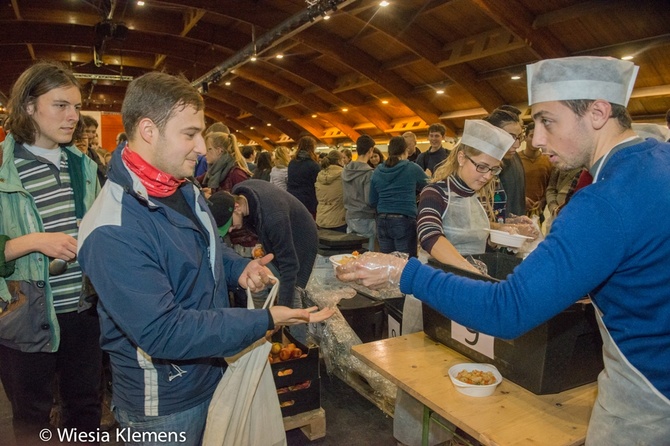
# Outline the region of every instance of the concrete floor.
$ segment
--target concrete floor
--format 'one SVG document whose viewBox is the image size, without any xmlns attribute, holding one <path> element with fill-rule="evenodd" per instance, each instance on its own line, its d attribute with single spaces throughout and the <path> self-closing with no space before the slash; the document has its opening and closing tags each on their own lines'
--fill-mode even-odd
<svg viewBox="0 0 670 446">
<path fill-rule="evenodd" d="M 327 375 L 322 367 L 322 406 L 326 414 L 326 437 L 309 442 L 300 429 L 295 429 L 287 432 L 287 441 L 289 446 L 301 446 L 308 445 L 331 446 L 348 445 L 365 446 L 369 445 L 380 446 L 395 446 L 396 442 L 393 437 L 393 420 L 349 386 L 336 377 Z M 11 407 L 1 386 L 0 387 L 0 446 L 27 446 L 27 442 L 18 443 L 14 438 L 12 423 Z M 118 446 L 115 444 L 103 443 L 103 446 Z M 34 444 L 47 444 L 41 441 Z M 51 442 L 49 444 L 59 444 Z"/>
</svg>

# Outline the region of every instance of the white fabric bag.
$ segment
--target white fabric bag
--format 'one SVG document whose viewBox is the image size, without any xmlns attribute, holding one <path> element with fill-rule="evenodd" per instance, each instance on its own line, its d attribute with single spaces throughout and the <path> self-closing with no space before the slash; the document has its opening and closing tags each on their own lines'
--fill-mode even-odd
<svg viewBox="0 0 670 446">
<path fill-rule="evenodd" d="M 264 337 L 257 341 L 233 357 L 227 358 L 228 367 L 216 389 L 209 407 L 203 442 L 204 446 L 286 446 L 286 439 L 279 401 L 268 358 L 271 345 Z M 272 307 L 278 291 L 280 282 L 276 281 L 262 308 Z M 250 310 L 254 308 L 253 300 L 247 288 L 247 305 Z"/>
</svg>

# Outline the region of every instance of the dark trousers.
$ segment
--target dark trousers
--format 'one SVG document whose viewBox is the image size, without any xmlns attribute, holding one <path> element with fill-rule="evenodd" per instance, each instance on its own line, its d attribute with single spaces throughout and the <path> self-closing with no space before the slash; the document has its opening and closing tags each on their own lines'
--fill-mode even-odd
<svg viewBox="0 0 670 446">
<path fill-rule="evenodd" d="M 395 251 L 407 253 L 411 257 L 417 257 L 417 225 L 416 218 L 398 214 L 382 214 L 377 215 L 377 235 L 380 251 L 383 253 L 391 253 Z"/>
<path fill-rule="evenodd" d="M 15 429 L 19 428 L 23 432 L 48 426 L 50 414 L 54 401 L 54 389 L 58 389 L 60 397 L 62 426 L 68 428 L 76 428 L 80 431 L 95 431 L 100 427 L 101 409 L 101 376 L 102 354 L 99 344 L 100 331 L 96 310 L 94 308 L 81 313 L 74 312 L 57 315 L 60 328 L 61 337 L 59 349 L 54 353 L 28 353 L 0 345 L 0 379 L 12 406 Z"/>
</svg>

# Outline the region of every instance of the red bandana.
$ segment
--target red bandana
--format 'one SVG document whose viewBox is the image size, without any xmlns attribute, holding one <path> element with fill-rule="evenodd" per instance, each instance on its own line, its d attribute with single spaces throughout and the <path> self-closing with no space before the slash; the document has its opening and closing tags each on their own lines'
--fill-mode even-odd
<svg viewBox="0 0 670 446">
<path fill-rule="evenodd" d="M 174 177 L 156 168 L 143 159 L 140 155 L 132 151 L 127 145 L 123 150 L 122 159 L 131 171 L 137 175 L 150 196 L 161 198 L 172 195 L 185 180 L 178 180 Z"/>
</svg>

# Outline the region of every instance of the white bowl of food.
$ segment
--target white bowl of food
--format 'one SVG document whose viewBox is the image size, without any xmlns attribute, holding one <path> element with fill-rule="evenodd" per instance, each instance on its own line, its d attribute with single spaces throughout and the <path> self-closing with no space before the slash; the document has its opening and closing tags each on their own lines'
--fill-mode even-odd
<svg viewBox="0 0 670 446">
<path fill-rule="evenodd" d="M 328 258 L 332 264 L 334 269 L 341 265 L 343 265 L 357 258 L 359 254 L 358 251 L 350 254 L 343 254 L 333 255 Z"/>
<path fill-rule="evenodd" d="M 532 237 L 530 237 L 518 234 L 511 234 L 507 232 L 499 230 L 489 230 L 491 242 L 495 243 L 495 244 L 512 248 L 519 248 L 528 240 L 532 240 Z"/>
<path fill-rule="evenodd" d="M 501 383 L 503 379 L 496 367 L 490 364 L 476 363 L 463 363 L 452 366 L 449 370 L 449 376 L 457 391 L 469 396 L 480 397 L 484 397 L 492 395 L 495 391 L 496 387 Z"/>
</svg>

